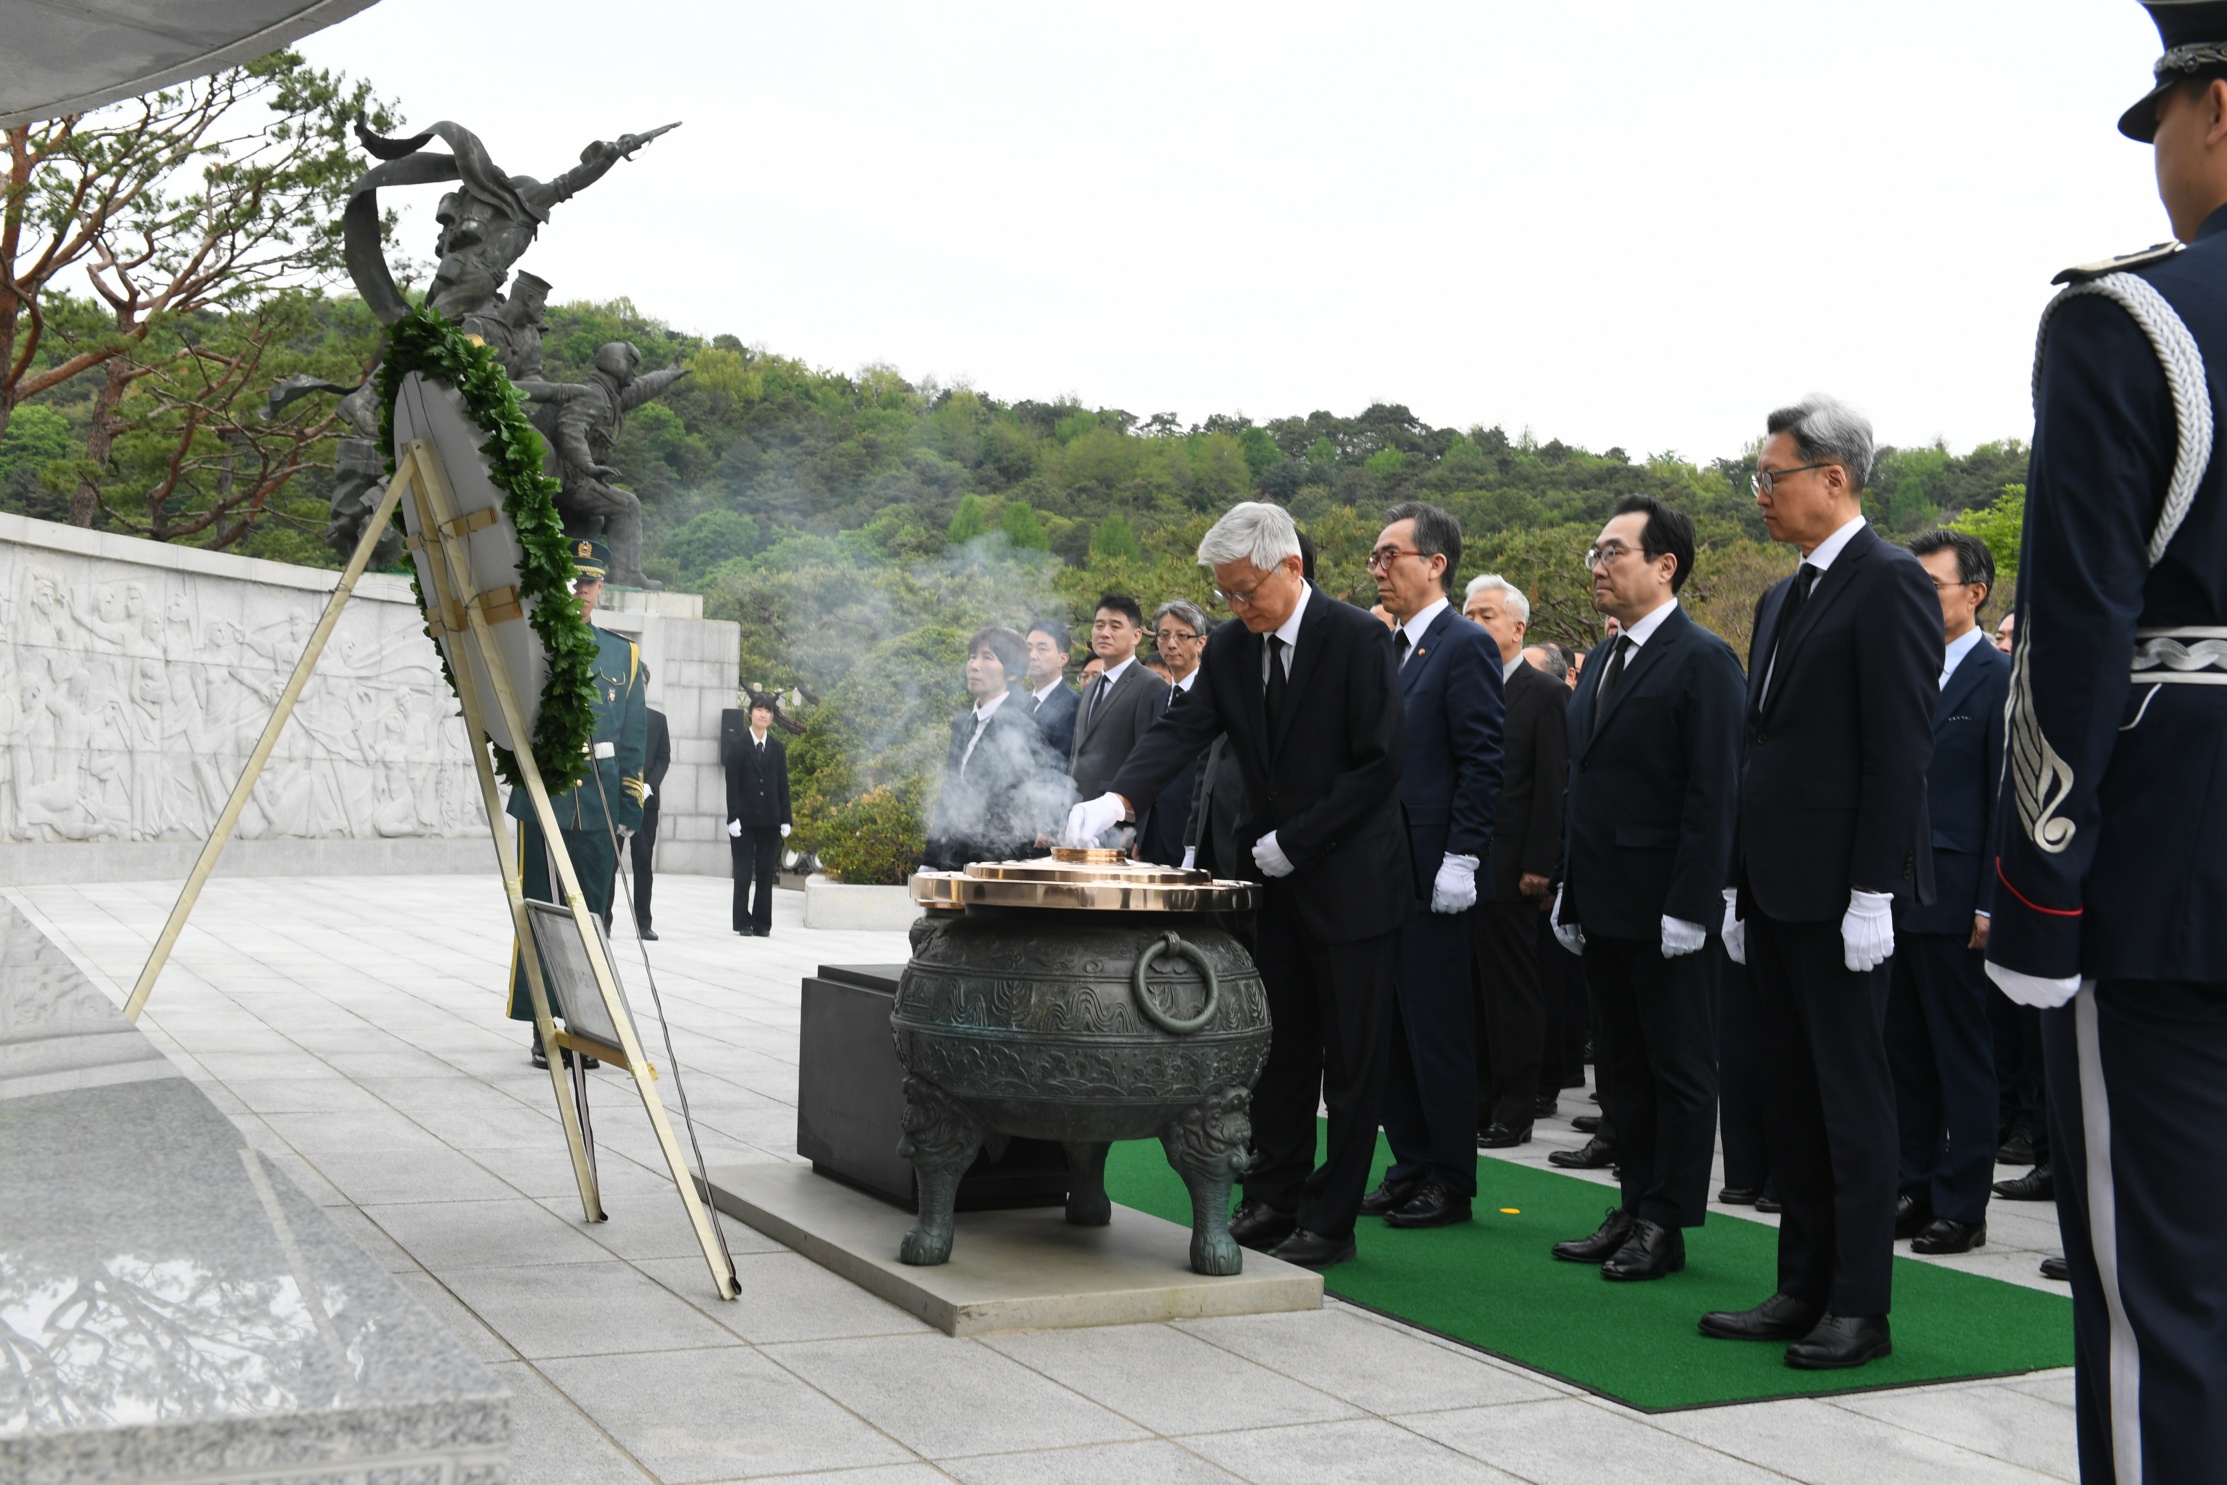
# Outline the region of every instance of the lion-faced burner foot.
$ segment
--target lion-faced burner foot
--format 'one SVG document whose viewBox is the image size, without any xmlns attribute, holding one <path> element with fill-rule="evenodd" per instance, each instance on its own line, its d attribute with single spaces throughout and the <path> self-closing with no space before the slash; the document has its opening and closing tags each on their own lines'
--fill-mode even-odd
<svg viewBox="0 0 2227 1485">
<path fill-rule="evenodd" d="M 913 1266 L 935 1266 L 949 1261 L 954 1235 L 954 1204 L 960 1182 L 990 1135 L 983 1121 L 938 1086 L 918 1076 L 907 1076 L 902 1084 L 906 1102 L 897 1154 L 914 1166 L 918 1199 L 918 1219 L 900 1243 L 899 1261 Z"/>
<path fill-rule="evenodd" d="M 1229 1204 L 1234 1182 L 1250 1165 L 1249 1089 L 1215 1086 L 1198 1103 L 1164 1127 L 1159 1135 L 1171 1165 L 1183 1178 L 1194 1208 L 1190 1258 L 1193 1271 L 1204 1276 L 1229 1276 L 1242 1272 L 1242 1250 L 1228 1231 Z"/>
</svg>

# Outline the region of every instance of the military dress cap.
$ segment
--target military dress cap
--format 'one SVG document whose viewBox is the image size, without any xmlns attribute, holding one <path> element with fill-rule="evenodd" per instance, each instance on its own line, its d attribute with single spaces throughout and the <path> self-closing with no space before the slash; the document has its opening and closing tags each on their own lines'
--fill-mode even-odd
<svg viewBox="0 0 2227 1485">
<path fill-rule="evenodd" d="M 572 538 L 570 544 L 579 580 L 602 581 L 607 577 L 610 563 L 609 551 L 605 543 L 598 540 L 583 538 Z"/>
<path fill-rule="evenodd" d="M 2152 143 L 2156 132 L 2155 103 L 2166 90 L 2207 69 L 2227 70 L 2227 0 L 2142 0 L 2159 31 L 2164 53 L 2153 66 L 2155 87 L 2122 115 L 2117 126 L 2122 134 L 2139 142 Z"/>
</svg>

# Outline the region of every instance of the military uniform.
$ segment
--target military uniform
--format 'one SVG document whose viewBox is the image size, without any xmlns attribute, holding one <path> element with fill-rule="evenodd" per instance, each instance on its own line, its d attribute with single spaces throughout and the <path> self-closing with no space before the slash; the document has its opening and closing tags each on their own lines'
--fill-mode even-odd
<svg viewBox="0 0 2227 1485">
<path fill-rule="evenodd" d="M 2227 364 L 2227 207 L 2211 214 L 2185 249 L 2163 248 L 2059 276 L 2071 286 L 2045 311 L 2036 365 L 2036 410 L 2009 707 L 1988 973 L 2016 1000 L 2041 1007 L 2057 1198 L 2074 1297 L 2081 1475 L 2089 1483 L 2217 1480 L 2227 1448 L 2227 1102 L 2227 457 L 2216 440 Z M 2169 52 L 2158 68 L 2161 89 L 2203 69 L 2227 76 L 2227 4 L 2152 4 Z M 2153 92 L 2120 126 L 2138 139 L 2151 137 Z"/>
<path fill-rule="evenodd" d="M 595 772 L 550 802 L 587 904 L 609 928 L 617 862 L 614 832 L 633 833 L 642 823 L 648 727 L 645 676 L 638 647 L 631 641 L 597 627 L 595 751 L 610 743 L 611 755 L 596 759 Z M 543 834 L 525 789 L 513 789 L 505 812 L 518 821 L 525 896 L 538 901 L 558 902 Z M 534 1012 L 514 943 L 509 1016 L 530 1022 Z M 575 560 L 584 577 L 602 578 L 608 562 L 602 542 L 575 541 Z"/>
</svg>

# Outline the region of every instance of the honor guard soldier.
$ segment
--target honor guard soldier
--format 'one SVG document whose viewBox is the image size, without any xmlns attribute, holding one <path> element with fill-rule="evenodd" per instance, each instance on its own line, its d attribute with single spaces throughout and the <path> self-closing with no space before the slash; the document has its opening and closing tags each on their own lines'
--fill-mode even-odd
<svg viewBox="0 0 2227 1485">
<path fill-rule="evenodd" d="M 638 645 L 592 624 L 592 614 L 609 568 L 609 552 L 601 540 L 575 539 L 570 543 L 577 573 L 574 591 L 584 617 L 590 617 L 597 648 L 595 682 L 594 773 L 549 801 L 588 906 L 609 929 L 618 856 L 614 837 L 630 836 L 641 824 L 647 787 L 644 776 L 648 729 L 645 676 Z M 543 834 L 525 789 L 513 789 L 505 811 L 519 822 L 525 896 L 538 901 L 559 902 Z M 532 1005 L 515 942 L 509 1016 L 516 1020 L 533 1020 Z M 547 1055 L 536 1034 L 530 1047 L 535 1066 L 545 1068 Z"/>
<path fill-rule="evenodd" d="M 2059 276 L 2068 287 L 2045 310 L 2036 354 L 2036 410 L 2011 683 L 1988 973 L 2015 1001 L 2042 1007 L 2057 1199 L 2075 1303 L 2078 1431 L 2082 1481 L 2156 1485 L 2218 1480 L 2227 1468 L 2227 966 L 2227 455 L 2219 447 L 2219 376 L 2227 373 L 2227 3 L 2151 0 L 2165 48 L 2150 92 L 2118 121 L 2123 134 L 2154 145 L 2156 176 L 2177 242 Z"/>
</svg>

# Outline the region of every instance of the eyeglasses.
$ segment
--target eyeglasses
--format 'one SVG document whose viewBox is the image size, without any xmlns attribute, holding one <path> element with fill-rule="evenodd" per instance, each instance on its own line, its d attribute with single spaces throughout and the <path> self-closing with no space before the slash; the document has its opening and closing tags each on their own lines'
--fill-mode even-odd
<svg viewBox="0 0 2227 1485">
<path fill-rule="evenodd" d="M 1782 470 L 1758 470 L 1751 478 L 1751 487 L 1757 495 L 1768 496 L 1773 494 L 1776 480 L 1785 476 L 1824 468 L 1839 463 L 1839 461 L 1822 461 Z"/>
<path fill-rule="evenodd" d="M 1371 571 L 1386 571 L 1393 562 L 1402 557 L 1425 557 L 1420 551 L 1387 546 L 1371 551 L 1365 562 L 1365 567 Z"/>
<path fill-rule="evenodd" d="M 1635 549 L 1618 542 L 1606 542 L 1590 548 L 1583 554 L 1582 563 L 1589 572 L 1597 572 L 1602 568 L 1612 565 Z"/>
<path fill-rule="evenodd" d="M 1196 642 L 1202 637 L 1194 633 L 1167 630 L 1154 632 L 1155 643 L 1162 646 L 1180 643 L 1188 644 Z"/>
<path fill-rule="evenodd" d="M 1223 590 L 1218 588 L 1213 590 L 1213 598 L 1222 605 L 1232 608 L 1252 606 L 1258 593 L 1269 579 L 1265 577 L 1248 588 L 1237 590 Z"/>
</svg>

